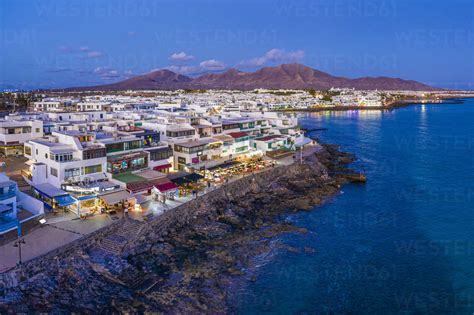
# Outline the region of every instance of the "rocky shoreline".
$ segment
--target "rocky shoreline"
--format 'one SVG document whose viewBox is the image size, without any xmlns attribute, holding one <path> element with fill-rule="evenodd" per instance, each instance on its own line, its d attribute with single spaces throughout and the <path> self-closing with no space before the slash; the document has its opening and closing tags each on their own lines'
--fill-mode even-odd
<svg viewBox="0 0 474 315">
<path fill-rule="evenodd" d="M 268 170 L 229 184 L 183 206 L 174 213 L 169 212 L 144 224 L 137 233 L 121 232 L 120 228 L 132 223 L 119 223 L 114 234 L 110 227 L 105 235 L 84 240 L 65 251 L 56 253 L 28 263 L 22 269 L 11 272 L 11 284 L 0 286 L 0 313 L 37 312 L 59 313 L 70 312 L 93 313 L 101 312 L 118 313 L 126 312 L 201 313 L 227 313 L 229 309 L 227 303 L 228 291 L 233 279 L 244 276 L 252 258 L 269 251 L 271 238 L 284 233 L 306 233 L 305 230 L 279 220 L 280 215 L 288 212 L 312 209 L 337 193 L 342 185 L 350 181 L 353 174 L 347 167 L 354 159 L 352 155 L 341 152 L 333 145 L 324 145 L 317 155 L 307 157 L 303 163 Z M 110 238 L 115 235 L 127 239 L 120 251 L 113 254 L 103 249 L 103 238 Z"/>
</svg>

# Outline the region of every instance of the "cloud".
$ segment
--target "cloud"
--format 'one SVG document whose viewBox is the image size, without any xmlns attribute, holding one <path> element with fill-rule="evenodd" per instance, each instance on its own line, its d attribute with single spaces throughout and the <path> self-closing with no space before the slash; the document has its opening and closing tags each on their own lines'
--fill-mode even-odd
<svg viewBox="0 0 474 315">
<path fill-rule="evenodd" d="M 166 69 L 180 74 L 187 75 L 199 74 L 207 72 L 211 72 L 224 70 L 228 66 L 222 61 L 217 60 L 213 59 L 200 62 L 199 65 L 171 65 L 164 68 Z"/>
<path fill-rule="evenodd" d="M 135 75 L 132 70 L 125 70 L 123 73 L 123 74 L 125 78 L 129 78 L 135 76 Z"/>
<path fill-rule="evenodd" d="M 137 34 L 136 31 L 128 31 L 127 34 L 128 36 L 132 36 L 131 37 L 136 35 Z"/>
<path fill-rule="evenodd" d="M 239 65 L 248 66 L 261 66 L 265 65 L 269 63 L 282 62 L 298 62 L 303 59 L 305 55 L 304 51 L 300 50 L 294 51 L 287 51 L 280 49 L 274 48 L 265 53 L 263 56 L 241 61 Z"/>
<path fill-rule="evenodd" d="M 194 66 L 176 65 L 172 65 L 164 68 L 179 74 L 188 75 L 198 73 L 200 72 L 200 70 L 199 66 Z M 159 69 L 154 69 L 157 70 Z"/>
<path fill-rule="evenodd" d="M 202 71 L 217 71 L 222 70 L 226 68 L 226 64 L 222 61 L 217 60 L 213 59 L 209 59 L 211 60 L 208 60 L 200 62 L 199 67 L 200 67 Z"/>
<path fill-rule="evenodd" d="M 191 55 L 186 54 L 185 52 L 182 52 L 178 53 L 173 53 L 169 58 L 170 60 L 182 62 L 183 61 L 189 61 L 194 59 L 195 57 Z"/>
<path fill-rule="evenodd" d="M 72 47 L 64 45 L 58 47 L 58 50 L 62 53 L 72 53 L 84 58 L 92 58 L 90 59 L 99 58 L 105 55 L 100 51 L 95 50 L 91 50 L 88 46 L 82 46 L 78 48 L 76 47 Z"/>
<path fill-rule="evenodd" d="M 103 67 L 98 67 L 94 69 L 93 73 L 98 75 L 102 78 L 105 79 L 112 79 L 119 78 L 120 76 L 119 72 L 116 70 L 111 68 Z"/>
<path fill-rule="evenodd" d="M 88 51 L 85 56 L 88 58 L 99 58 L 103 56 L 103 53 L 99 51 Z"/>
</svg>

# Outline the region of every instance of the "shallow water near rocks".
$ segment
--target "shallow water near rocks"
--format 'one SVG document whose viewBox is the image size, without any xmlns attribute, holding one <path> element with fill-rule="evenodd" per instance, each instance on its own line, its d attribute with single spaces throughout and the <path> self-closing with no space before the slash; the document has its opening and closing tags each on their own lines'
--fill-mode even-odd
<svg viewBox="0 0 474 315">
<path fill-rule="evenodd" d="M 236 287 L 229 301 L 232 312 L 240 314 L 271 313 L 287 314 L 292 313 L 308 314 L 315 313 L 382 313 L 391 314 L 432 313 L 470 314 L 474 309 L 474 99 L 461 104 L 414 105 L 391 111 L 368 111 L 326 112 L 303 114 L 300 121 L 303 128 L 329 128 L 311 134 L 324 142 L 341 144 L 342 150 L 356 154 L 359 160 L 354 167 L 363 169 L 369 178 L 366 185 L 351 184 L 343 187 L 343 192 L 321 207 L 288 215 L 284 219 L 309 230 L 304 234 L 282 234 L 273 241 L 300 249 L 296 251 L 286 250 L 279 246 L 255 264 L 254 279 Z"/>
</svg>

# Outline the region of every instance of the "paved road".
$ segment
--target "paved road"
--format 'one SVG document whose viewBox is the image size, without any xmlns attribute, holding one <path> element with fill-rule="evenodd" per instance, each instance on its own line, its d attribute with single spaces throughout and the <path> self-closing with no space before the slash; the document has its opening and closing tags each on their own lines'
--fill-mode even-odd
<svg viewBox="0 0 474 315">
<path fill-rule="evenodd" d="M 25 243 L 22 247 L 22 260 L 26 261 L 47 253 L 71 242 L 87 234 L 89 234 L 113 222 L 113 220 L 110 216 L 102 215 L 97 215 L 86 220 L 72 220 L 51 224 L 47 224 L 36 229 L 24 236 Z M 13 267 L 18 263 L 19 255 L 18 248 L 14 247 L 14 241 L 0 246 L 0 271 Z"/>
</svg>

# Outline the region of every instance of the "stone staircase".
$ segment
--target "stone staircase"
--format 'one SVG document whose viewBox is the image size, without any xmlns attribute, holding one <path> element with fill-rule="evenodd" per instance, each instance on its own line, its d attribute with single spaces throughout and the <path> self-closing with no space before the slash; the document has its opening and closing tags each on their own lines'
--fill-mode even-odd
<svg viewBox="0 0 474 315">
<path fill-rule="evenodd" d="M 124 237 L 116 234 L 112 234 L 103 239 L 100 243 L 99 248 L 108 252 L 115 255 L 120 255 L 125 245 L 127 244 L 128 240 Z"/>
<path fill-rule="evenodd" d="M 120 255 L 123 251 L 128 242 L 134 239 L 141 231 L 144 226 L 143 222 L 131 219 L 128 219 L 116 232 L 104 238 L 100 243 L 99 248 L 112 254 L 116 255 Z"/>
<path fill-rule="evenodd" d="M 120 280 L 127 284 L 130 288 L 135 289 L 139 288 L 143 283 L 146 279 L 146 275 L 142 272 L 137 270 L 138 269 L 127 268 L 129 269 L 124 270 L 120 276 L 119 277 Z"/>
<path fill-rule="evenodd" d="M 152 276 L 147 274 L 148 273 L 132 268 L 123 271 L 119 278 L 125 284 L 130 288 L 137 291 L 144 293 L 154 286 L 159 281 L 154 280 Z"/>
<path fill-rule="evenodd" d="M 32 188 L 31 187 L 25 180 L 21 175 L 12 175 L 10 178 L 18 184 L 18 189 L 23 192 L 28 191 Z"/>
<path fill-rule="evenodd" d="M 129 219 L 125 221 L 125 222 L 122 226 L 119 231 L 116 232 L 117 235 L 120 235 L 130 239 L 137 236 L 140 232 L 144 226 L 144 223 L 140 221 L 131 219 Z"/>
</svg>

